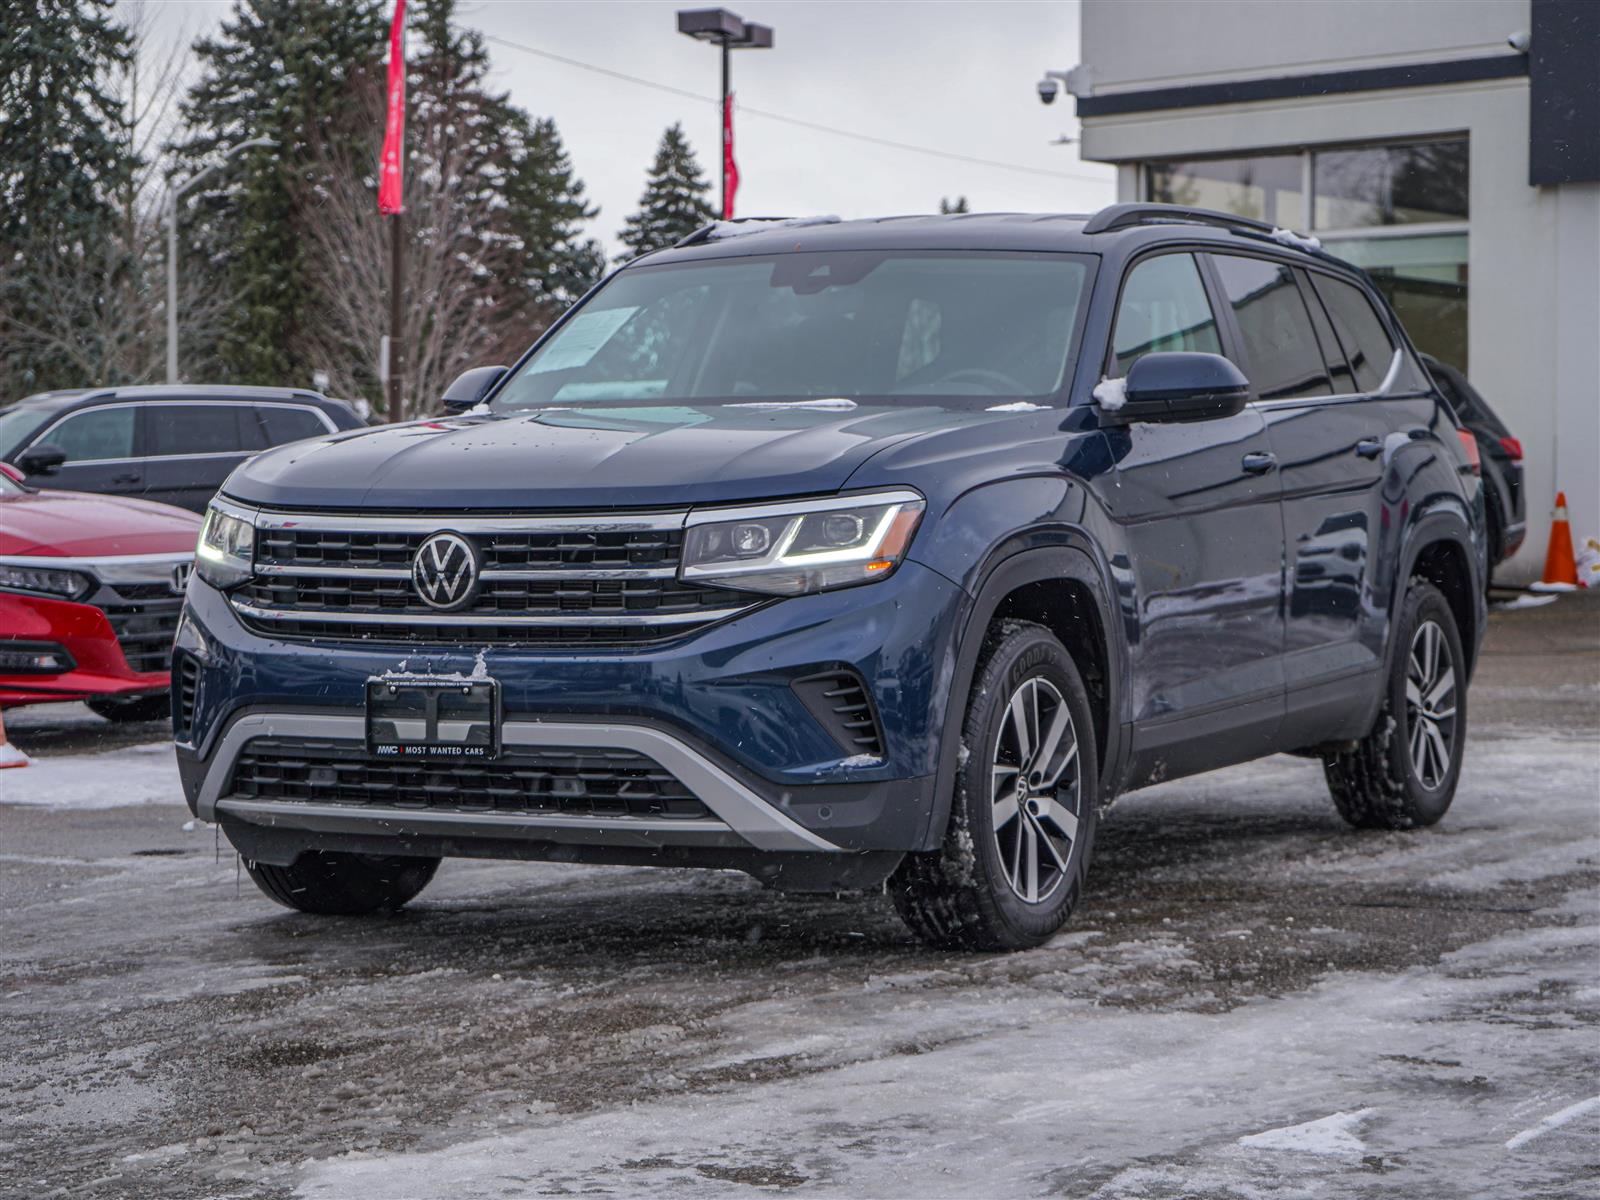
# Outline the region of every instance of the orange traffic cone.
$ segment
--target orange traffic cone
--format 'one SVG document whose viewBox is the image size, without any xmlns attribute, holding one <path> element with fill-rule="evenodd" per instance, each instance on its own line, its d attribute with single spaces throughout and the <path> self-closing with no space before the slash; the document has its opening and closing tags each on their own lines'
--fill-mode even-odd
<svg viewBox="0 0 1600 1200">
<path fill-rule="evenodd" d="M 4 728 L 3 713 L 0 713 L 0 769 L 29 766 L 30 759 L 18 748 L 8 742 Z"/>
<path fill-rule="evenodd" d="M 1571 532 L 1568 520 L 1565 493 L 1558 492 L 1550 530 L 1550 538 L 1542 580 L 1529 586 L 1532 590 L 1550 592 L 1575 590 L 1579 585 Z"/>
</svg>

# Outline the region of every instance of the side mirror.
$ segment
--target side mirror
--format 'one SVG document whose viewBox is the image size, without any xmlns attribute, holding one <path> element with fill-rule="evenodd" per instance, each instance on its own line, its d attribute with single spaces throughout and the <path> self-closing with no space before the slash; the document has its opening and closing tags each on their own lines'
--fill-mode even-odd
<svg viewBox="0 0 1600 1200">
<path fill-rule="evenodd" d="M 504 366 L 484 366 L 470 369 L 459 375 L 443 394 L 442 403 L 447 412 L 456 413 L 463 412 L 476 406 L 508 371 Z"/>
<path fill-rule="evenodd" d="M 38 444 L 21 453 L 15 464 L 28 476 L 54 474 L 57 469 L 67 461 L 66 453 L 52 444 Z"/>
<path fill-rule="evenodd" d="M 1124 405 L 1111 413 L 1122 420 L 1149 422 L 1184 422 L 1221 418 L 1241 412 L 1249 397 L 1249 381 L 1231 361 L 1218 354 L 1190 352 L 1158 352 L 1146 354 L 1134 362 L 1125 380 Z"/>
</svg>

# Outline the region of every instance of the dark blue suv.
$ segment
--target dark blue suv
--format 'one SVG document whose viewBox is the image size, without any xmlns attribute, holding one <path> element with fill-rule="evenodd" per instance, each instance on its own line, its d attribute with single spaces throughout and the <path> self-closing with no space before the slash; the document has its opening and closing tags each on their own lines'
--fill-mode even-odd
<svg viewBox="0 0 1600 1200">
<path fill-rule="evenodd" d="M 1321 757 L 1336 807 L 1354 825 L 1399 828 L 1435 823 L 1451 802 L 1462 760 L 1468 680 L 1484 624 L 1481 485 L 1459 429 L 1393 315 L 1362 274 L 1284 230 L 1204 210 L 1124 204 L 1091 215 L 974 215 L 715 225 L 614 273 L 509 369 L 479 368 L 452 385 L 446 418 L 330 436 L 263 453 L 234 472 L 209 512 L 176 646 L 174 710 L 179 762 L 191 808 L 220 825 L 268 895 L 301 911 L 355 913 L 398 907 L 423 889 L 444 855 L 733 868 L 787 890 L 886 889 L 916 934 L 937 945 L 990 949 L 1035 946 L 1058 929 L 1081 894 L 1099 811 L 1120 792 L 1281 751 Z"/>
</svg>

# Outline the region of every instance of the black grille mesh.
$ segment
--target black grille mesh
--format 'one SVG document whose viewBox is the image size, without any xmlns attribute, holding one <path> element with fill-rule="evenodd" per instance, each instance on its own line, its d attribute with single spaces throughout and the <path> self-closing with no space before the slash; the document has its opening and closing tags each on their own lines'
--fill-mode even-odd
<svg viewBox="0 0 1600 1200">
<path fill-rule="evenodd" d="M 172 646 L 182 606 L 182 598 L 170 593 L 163 599 L 131 603 L 106 603 L 102 607 L 111 625 L 130 668 L 137 672 L 169 671 L 172 663 Z"/>
<path fill-rule="evenodd" d="M 704 819 L 711 813 L 670 772 L 646 756 L 631 751 L 543 749 L 506 755 L 491 761 L 376 759 L 347 744 L 291 739 L 256 738 L 248 742 L 234 767 L 229 793 L 237 797 L 281 801 L 406 808 L 437 811 L 533 813 L 585 816 Z"/>
</svg>

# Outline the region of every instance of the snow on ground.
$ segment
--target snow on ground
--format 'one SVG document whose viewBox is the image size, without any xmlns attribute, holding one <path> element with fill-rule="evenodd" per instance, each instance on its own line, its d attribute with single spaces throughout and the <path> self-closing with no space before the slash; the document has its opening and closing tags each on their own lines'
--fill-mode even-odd
<svg viewBox="0 0 1600 1200">
<path fill-rule="evenodd" d="M 0 774 L 0 805 L 23 805 L 67 809 L 101 809 L 148 804 L 180 804 L 184 802 L 171 742 L 156 742 L 123 747 L 96 754 L 52 757 L 35 755 L 29 767 Z"/>
</svg>

